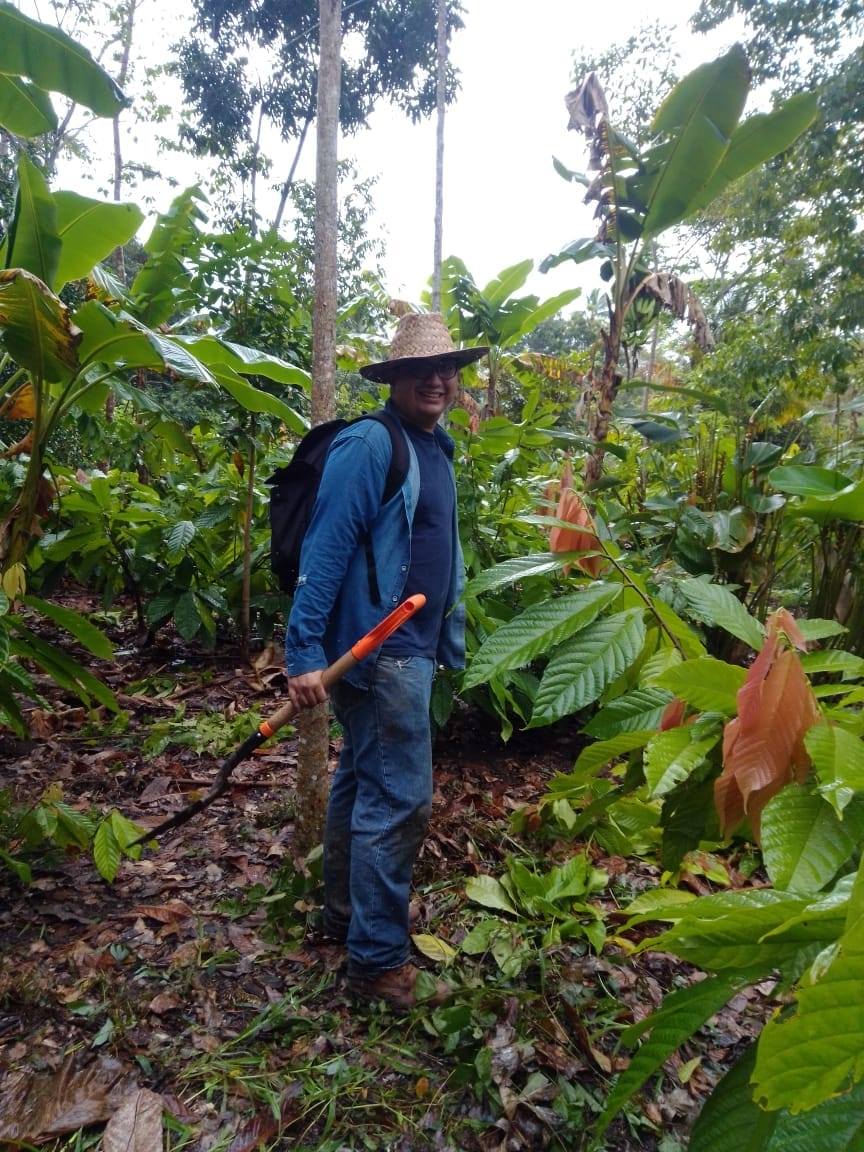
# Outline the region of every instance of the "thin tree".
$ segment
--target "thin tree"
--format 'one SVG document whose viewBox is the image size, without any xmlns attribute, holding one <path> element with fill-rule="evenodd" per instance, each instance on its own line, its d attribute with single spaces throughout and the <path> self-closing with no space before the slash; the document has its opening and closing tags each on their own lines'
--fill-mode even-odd
<svg viewBox="0 0 864 1152">
<path fill-rule="evenodd" d="M 446 92 L 447 38 L 446 18 L 447 14 L 446 0 L 437 0 L 437 61 L 436 84 L 436 175 L 433 270 L 432 303 L 433 311 L 439 312 L 441 307 L 441 271 L 443 247 L 443 187 L 444 131 Z"/>
<path fill-rule="evenodd" d="M 334 411 L 337 286 L 338 163 L 339 109 L 341 76 L 342 0 L 319 0 L 319 61 L 317 100 L 317 139 L 312 384 L 312 425 L 331 419 Z M 329 745 L 328 711 L 325 704 L 298 717 L 297 804 L 294 841 L 296 852 L 304 854 L 322 840 L 327 787 L 327 761 Z"/>
</svg>

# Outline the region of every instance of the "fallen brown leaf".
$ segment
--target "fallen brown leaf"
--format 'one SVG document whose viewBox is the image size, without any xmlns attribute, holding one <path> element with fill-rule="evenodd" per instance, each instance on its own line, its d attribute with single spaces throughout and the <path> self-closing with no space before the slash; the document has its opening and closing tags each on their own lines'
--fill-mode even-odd
<svg viewBox="0 0 864 1152">
<path fill-rule="evenodd" d="M 163 1147 L 162 1119 L 163 1105 L 161 1096 L 147 1089 L 139 1089 L 128 1094 L 109 1120 L 102 1138 L 102 1152 L 160 1152 Z"/>
<path fill-rule="evenodd" d="M 29 1071 L 16 1073 L 0 1081 L 0 1143 L 33 1143 L 105 1121 L 114 1113 L 120 1101 L 134 1085 L 128 1066 L 108 1056 L 102 1056 L 83 1067 L 79 1066 L 74 1056 L 69 1056 L 60 1069 L 53 1073 L 42 1074 Z"/>
</svg>

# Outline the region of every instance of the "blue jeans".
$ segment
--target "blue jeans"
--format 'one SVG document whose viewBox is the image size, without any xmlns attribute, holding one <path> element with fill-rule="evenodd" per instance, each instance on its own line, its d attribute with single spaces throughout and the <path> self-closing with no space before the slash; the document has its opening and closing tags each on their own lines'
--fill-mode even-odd
<svg viewBox="0 0 864 1152">
<path fill-rule="evenodd" d="M 330 792 L 324 842 L 324 929 L 338 937 L 347 936 L 349 975 L 370 976 L 402 966 L 409 958 L 409 894 L 414 863 L 430 817 L 432 794 L 432 768 L 429 705 L 435 661 L 419 656 L 394 657 L 379 656 L 369 688 L 363 691 L 342 680 L 331 691 L 334 712 L 344 731 L 343 747 Z"/>
</svg>

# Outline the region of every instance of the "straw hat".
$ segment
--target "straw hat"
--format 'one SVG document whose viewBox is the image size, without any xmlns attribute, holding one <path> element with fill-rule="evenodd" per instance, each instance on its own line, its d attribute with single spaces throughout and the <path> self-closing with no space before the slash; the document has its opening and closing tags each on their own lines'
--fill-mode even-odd
<svg viewBox="0 0 864 1152">
<path fill-rule="evenodd" d="M 460 367 L 478 360 L 490 350 L 487 346 L 457 349 L 454 345 L 443 317 L 435 313 L 408 313 L 400 318 L 391 346 L 388 359 L 362 367 L 359 371 L 364 378 L 380 383 L 389 384 L 399 368 L 409 367 L 413 362 L 440 359 L 454 361 Z"/>
</svg>

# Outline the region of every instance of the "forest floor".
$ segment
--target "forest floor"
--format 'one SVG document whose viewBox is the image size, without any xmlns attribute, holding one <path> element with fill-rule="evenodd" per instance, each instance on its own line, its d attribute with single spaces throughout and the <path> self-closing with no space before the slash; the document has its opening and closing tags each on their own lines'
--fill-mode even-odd
<svg viewBox="0 0 864 1152">
<path fill-rule="evenodd" d="M 570 731 L 520 734 L 506 746 L 477 716 L 463 716 L 436 740 L 434 813 L 417 869 L 418 942 L 441 961 L 418 960 L 455 985 L 454 999 L 443 1009 L 418 1008 L 406 1017 L 353 1002 L 345 986 L 343 950 L 314 944 L 307 932 L 320 896 L 314 877 L 296 869 L 292 859 L 295 747 L 290 736 L 238 767 L 226 795 L 137 861 L 124 861 L 113 885 L 103 882 L 87 854 L 56 853 L 33 861 L 33 882 L 25 890 L 10 872 L 0 871 L 0 1146 L 140 1152 L 245 1152 L 257 1149 L 506 1152 L 533 1149 L 585 1149 L 614 1077 L 628 1062 L 615 1045 L 621 1029 L 654 1011 L 666 991 L 692 981 L 693 971 L 661 953 L 628 954 L 610 943 L 598 957 L 582 939 L 541 951 L 514 976 L 506 976 L 492 956 L 459 953 L 465 934 L 487 913 L 465 898 L 466 878 L 503 872 L 508 856 L 533 857 L 543 870 L 585 848 L 611 881 L 598 900 L 611 937 L 621 923 L 620 908 L 660 878 L 655 864 L 605 855 L 592 844 L 522 842 L 511 829 L 513 811 L 538 800 L 555 773 L 570 769 L 578 745 Z M 119 647 L 112 665 L 97 670 L 116 693 L 122 712 L 90 714 L 45 681 L 46 706 L 29 712 L 32 740 L 0 735 L 0 788 L 8 803 L 31 804 L 49 788 L 79 811 L 116 809 L 149 827 L 206 789 L 221 759 L 252 729 L 245 712 L 270 713 L 285 697 L 279 652 L 268 648 L 247 668 L 231 653 L 193 657 L 167 638 L 148 650 Z M 762 1025 L 771 1003 L 768 985 L 743 992 L 674 1056 L 596 1146 L 617 1151 L 678 1152 L 709 1090 Z"/>
</svg>

